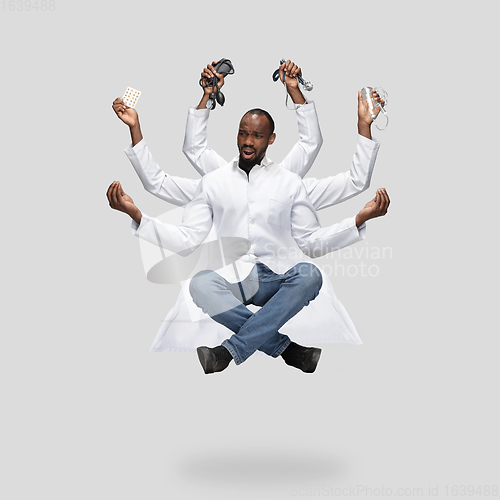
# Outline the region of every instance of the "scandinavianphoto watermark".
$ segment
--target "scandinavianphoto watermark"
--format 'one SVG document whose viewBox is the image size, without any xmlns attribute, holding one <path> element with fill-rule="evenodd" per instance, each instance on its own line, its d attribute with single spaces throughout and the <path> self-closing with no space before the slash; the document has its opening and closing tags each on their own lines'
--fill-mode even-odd
<svg viewBox="0 0 500 500">
<path fill-rule="evenodd" d="M 393 248 L 389 246 L 379 247 L 370 245 L 366 243 L 363 245 L 353 245 L 328 254 L 321 258 L 321 262 L 317 264 L 321 269 L 324 275 L 331 277 L 352 277 L 375 278 L 380 276 L 382 272 L 382 266 L 381 262 L 393 259 Z"/>
</svg>

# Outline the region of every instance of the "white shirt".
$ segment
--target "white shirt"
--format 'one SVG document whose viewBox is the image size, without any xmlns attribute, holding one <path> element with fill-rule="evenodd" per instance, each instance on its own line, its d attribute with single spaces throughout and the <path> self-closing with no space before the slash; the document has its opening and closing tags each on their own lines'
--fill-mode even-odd
<svg viewBox="0 0 500 500">
<path fill-rule="evenodd" d="M 357 229 L 354 216 L 327 228 L 321 228 L 316 213 L 299 176 L 288 171 L 264 157 L 261 165 L 254 166 L 248 175 L 238 167 L 238 156 L 228 164 L 204 176 L 194 198 L 185 208 L 182 226 L 177 226 L 163 223 L 144 214 L 140 224 L 132 221 L 133 234 L 161 247 L 182 255 L 187 255 L 199 247 L 208 235 L 213 223 L 218 238 L 225 237 L 238 237 L 246 239 L 251 243 L 248 253 L 237 261 L 237 271 L 229 266 L 218 272 L 230 282 L 240 281 L 248 275 L 256 262 L 261 262 L 280 275 L 304 259 L 297 247 L 310 257 L 318 257 L 364 239 L 365 225 Z"/>
</svg>

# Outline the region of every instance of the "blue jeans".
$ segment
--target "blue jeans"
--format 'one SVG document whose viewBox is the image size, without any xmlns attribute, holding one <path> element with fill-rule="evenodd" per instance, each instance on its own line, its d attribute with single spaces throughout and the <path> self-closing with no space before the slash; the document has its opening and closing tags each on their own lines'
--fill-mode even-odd
<svg viewBox="0 0 500 500">
<path fill-rule="evenodd" d="M 250 274 L 240 283 L 230 283 L 214 271 L 201 271 L 194 276 L 190 284 L 190 292 L 195 304 L 216 321 L 235 333 L 221 344 L 229 350 L 237 365 L 242 363 L 257 350 L 261 351 L 273 357 L 279 356 L 290 343 L 290 338 L 278 332 L 283 325 L 318 295 L 322 285 L 322 275 L 317 267 L 307 262 L 301 262 L 283 274 L 275 274 L 268 267 L 261 263 L 257 263 Z M 262 307 L 255 314 L 247 308 L 248 303 Z"/>
</svg>

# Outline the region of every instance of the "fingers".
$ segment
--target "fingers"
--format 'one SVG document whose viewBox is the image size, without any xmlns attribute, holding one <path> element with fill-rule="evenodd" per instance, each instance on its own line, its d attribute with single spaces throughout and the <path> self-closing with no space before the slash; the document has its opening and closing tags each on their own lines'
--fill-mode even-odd
<svg viewBox="0 0 500 500">
<path fill-rule="evenodd" d="M 109 187 L 106 194 L 109 202 L 110 207 L 117 210 L 123 211 L 122 197 L 125 195 L 122 188 L 120 183 L 118 181 L 114 181 Z"/>
<path fill-rule="evenodd" d="M 298 75 L 301 75 L 301 68 L 299 67 L 294 63 L 290 60 L 289 60 L 284 63 L 284 68 L 286 76 L 291 76 L 289 77 L 294 78 Z"/>
<path fill-rule="evenodd" d="M 215 76 L 215 70 L 213 65 L 209 64 L 204 68 L 201 74 L 202 77 L 211 78 Z"/>
<path fill-rule="evenodd" d="M 112 107 L 116 114 L 120 114 L 126 111 L 129 107 L 125 105 L 124 101 L 120 96 L 113 101 Z"/>
<path fill-rule="evenodd" d="M 378 206 L 377 208 L 380 216 L 382 216 L 386 214 L 390 203 L 390 201 L 389 197 L 385 188 L 379 188 L 377 191 L 377 196 L 379 197 L 379 201 Z"/>
<path fill-rule="evenodd" d="M 114 183 L 112 183 L 108 188 L 106 195 L 110 206 L 112 206 L 111 193 L 112 189 L 114 185 Z"/>
<path fill-rule="evenodd" d="M 376 90 L 372 90 L 374 99 L 377 103 L 380 103 L 383 108 L 385 105 L 385 103 L 383 99 L 382 100 L 379 94 L 378 94 Z"/>
<path fill-rule="evenodd" d="M 123 100 L 119 97 L 118 97 L 113 101 L 112 106 L 113 110 L 116 112 L 123 106 Z"/>
<path fill-rule="evenodd" d="M 362 92 L 358 90 L 358 116 L 363 118 L 366 120 L 368 116 L 369 118 L 368 108 L 368 104 L 363 98 Z"/>
<path fill-rule="evenodd" d="M 390 205 L 390 199 L 385 189 L 385 188 L 382 189 L 383 205 L 383 213 L 384 215 L 387 213 L 389 205 Z"/>
<path fill-rule="evenodd" d="M 224 83 L 224 79 L 223 75 L 215 71 L 215 67 L 213 66 L 217 64 L 215 61 L 211 64 L 208 64 L 206 68 L 204 68 L 201 74 L 201 77 L 209 79 L 215 77 L 219 80 L 218 85 L 220 87 L 222 87 Z"/>
<path fill-rule="evenodd" d="M 361 91 L 358 91 L 358 113 L 362 112 L 362 113 L 366 114 L 367 107 L 367 103 L 363 100 L 363 97 Z"/>
<path fill-rule="evenodd" d="M 118 191 L 118 183 L 116 180 L 112 189 L 111 195 L 114 209 L 115 208 L 118 209 L 120 205 L 120 197 Z"/>
<path fill-rule="evenodd" d="M 115 180 L 109 187 L 107 191 L 107 197 L 111 208 L 116 209 L 117 207 L 117 201 L 116 192 L 117 184 Z"/>
<path fill-rule="evenodd" d="M 384 216 L 387 212 L 390 202 L 390 200 L 385 188 L 379 188 L 376 192 L 375 198 L 366 204 L 364 208 L 359 214 L 363 213 L 363 221 Z"/>
</svg>

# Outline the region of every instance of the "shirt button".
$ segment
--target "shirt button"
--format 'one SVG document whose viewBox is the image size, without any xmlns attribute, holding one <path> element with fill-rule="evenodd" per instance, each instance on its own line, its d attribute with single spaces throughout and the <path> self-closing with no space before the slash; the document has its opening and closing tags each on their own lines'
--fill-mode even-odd
<svg viewBox="0 0 500 500">
<path fill-rule="evenodd" d="M 249 199 L 248 201 L 249 203 L 253 203 L 253 200 Z"/>
<path fill-rule="evenodd" d="M 255 223 L 254 219 L 250 219 L 250 223 L 253 224 Z"/>
</svg>

